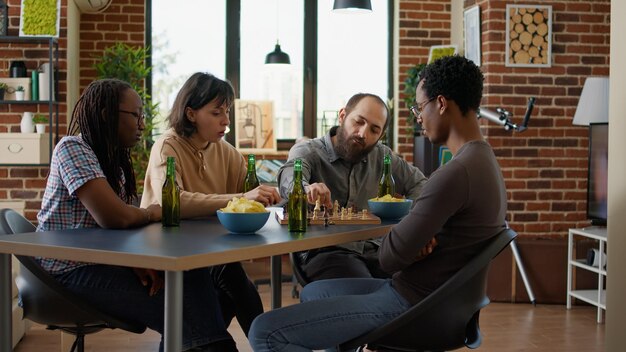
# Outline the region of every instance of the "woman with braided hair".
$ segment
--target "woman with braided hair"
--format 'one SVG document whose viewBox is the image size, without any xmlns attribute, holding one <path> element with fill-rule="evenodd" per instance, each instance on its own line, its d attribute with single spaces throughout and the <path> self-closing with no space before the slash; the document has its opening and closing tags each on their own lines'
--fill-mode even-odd
<svg viewBox="0 0 626 352">
<path fill-rule="evenodd" d="M 161 208 L 157 203 L 140 208 L 130 204 L 138 198 L 129 150 L 140 140 L 142 131 L 145 127 L 142 100 L 128 83 L 114 79 L 103 79 L 91 83 L 82 94 L 73 110 L 69 129 L 70 135 L 62 138 L 54 150 L 41 210 L 38 215 L 38 232 L 74 228 L 100 227 L 105 228 L 129 228 L 145 225 L 161 219 Z M 39 263 L 65 287 L 86 300 L 99 309 L 119 318 L 141 323 L 162 334 L 164 330 L 164 294 L 162 273 L 152 270 L 43 258 L 39 258 Z M 216 292 L 206 268 L 185 272 L 184 277 L 183 349 L 198 349 L 204 351 L 236 351 L 234 342 L 227 331 L 219 308 Z"/>
</svg>

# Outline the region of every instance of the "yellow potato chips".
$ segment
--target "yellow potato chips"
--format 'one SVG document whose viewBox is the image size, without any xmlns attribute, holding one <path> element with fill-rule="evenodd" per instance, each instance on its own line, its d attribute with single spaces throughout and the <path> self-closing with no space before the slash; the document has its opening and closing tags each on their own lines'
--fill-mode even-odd
<svg viewBox="0 0 626 352">
<path fill-rule="evenodd" d="M 371 201 L 378 202 L 402 202 L 405 200 L 400 198 L 395 198 L 389 194 L 387 194 L 381 197 L 377 197 L 370 199 Z"/>
<path fill-rule="evenodd" d="M 266 212 L 265 208 L 262 204 L 258 202 L 253 200 L 249 200 L 245 198 L 239 198 L 235 197 L 230 201 L 229 201 L 226 207 L 219 210 L 228 213 L 255 213 Z"/>
</svg>

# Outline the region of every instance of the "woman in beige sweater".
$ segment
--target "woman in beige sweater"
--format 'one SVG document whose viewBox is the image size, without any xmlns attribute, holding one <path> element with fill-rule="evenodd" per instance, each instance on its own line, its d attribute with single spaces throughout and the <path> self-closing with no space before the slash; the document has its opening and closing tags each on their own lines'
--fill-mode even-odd
<svg viewBox="0 0 626 352">
<path fill-rule="evenodd" d="M 261 202 L 265 205 L 275 204 L 281 200 L 276 188 L 263 185 L 243 194 L 246 165 L 244 157 L 231 145 L 222 139 L 230 122 L 229 112 L 234 100 L 234 91 L 229 82 L 221 80 L 210 74 L 204 73 L 195 73 L 184 84 L 177 96 L 168 119 L 169 129 L 153 145 L 146 174 L 141 204 L 161 203 L 161 191 L 165 178 L 167 157 L 172 156 L 176 158 L 176 178 L 181 190 L 181 218 L 190 218 L 214 215 L 217 209 L 225 207 L 228 201 L 234 197 L 243 197 Z M 235 314 L 246 335 L 254 318 L 263 312 L 262 302 L 254 286 L 247 277 L 240 263 L 231 263 L 211 268 L 213 279 L 219 295 L 222 314 L 227 326 Z"/>
</svg>

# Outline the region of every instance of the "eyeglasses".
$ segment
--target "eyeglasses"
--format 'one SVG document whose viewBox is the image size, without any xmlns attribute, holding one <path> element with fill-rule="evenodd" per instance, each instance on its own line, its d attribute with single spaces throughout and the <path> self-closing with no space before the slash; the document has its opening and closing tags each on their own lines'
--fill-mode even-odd
<svg viewBox="0 0 626 352">
<path fill-rule="evenodd" d="M 435 97 L 432 98 L 422 103 L 415 105 L 414 105 L 409 108 L 413 115 L 417 118 L 419 117 L 426 105 L 427 105 L 431 102 L 437 98 Z"/>
<path fill-rule="evenodd" d="M 142 122 L 145 118 L 145 114 L 143 112 L 140 114 L 136 112 L 133 111 L 117 110 L 122 113 L 127 113 L 132 115 L 136 119 L 138 124 Z"/>
</svg>

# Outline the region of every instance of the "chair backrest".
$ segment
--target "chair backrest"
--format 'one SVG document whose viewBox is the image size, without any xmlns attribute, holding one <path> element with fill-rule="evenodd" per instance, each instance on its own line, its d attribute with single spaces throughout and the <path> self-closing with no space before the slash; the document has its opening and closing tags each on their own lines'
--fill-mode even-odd
<svg viewBox="0 0 626 352">
<path fill-rule="evenodd" d="M 292 269 L 293 272 L 299 284 L 303 287 L 312 281 L 307 277 L 307 276 L 302 267 L 302 263 L 301 252 L 296 252 L 292 253 L 289 253 Z"/>
<path fill-rule="evenodd" d="M 388 348 L 411 351 L 420 350 L 449 350 L 466 346 L 470 348 L 476 348 L 482 343 L 478 324 L 479 310 L 489 303 L 486 293 L 487 274 L 490 261 L 502 251 L 517 235 L 512 229 L 504 229 L 492 239 L 486 247 L 466 265 L 426 298 L 392 321 L 368 333 L 340 345 L 338 350 L 343 351 L 352 349 L 367 344 L 372 347 L 381 349 Z"/>
<path fill-rule="evenodd" d="M 57 327 L 102 325 L 103 327 L 118 328 L 137 333 L 145 332 L 145 327 L 140 324 L 120 320 L 98 310 L 64 287 L 46 271 L 45 271 L 33 257 L 23 256 L 16 256 L 22 266 L 17 281 L 18 288 L 24 311 L 24 317 L 41 324 Z M 35 226 L 18 213 L 11 209 L 0 209 L 0 235 L 8 235 L 20 233 L 32 232 L 36 230 Z"/>
</svg>

